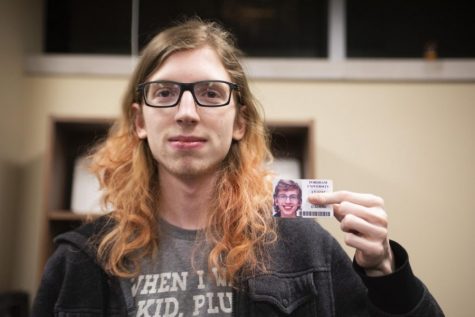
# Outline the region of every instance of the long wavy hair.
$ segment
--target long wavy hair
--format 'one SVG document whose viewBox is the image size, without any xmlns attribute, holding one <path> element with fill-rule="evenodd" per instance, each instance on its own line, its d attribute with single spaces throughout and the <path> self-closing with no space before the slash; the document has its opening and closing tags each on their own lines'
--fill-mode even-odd
<svg viewBox="0 0 475 317">
<path fill-rule="evenodd" d="M 111 128 L 105 141 L 93 150 L 91 168 L 98 177 L 104 191 L 103 204 L 114 210 L 110 215 L 110 228 L 99 238 L 97 251 L 98 259 L 109 274 L 124 277 L 136 276 L 139 272 L 141 258 L 155 254 L 159 243 L 157 221 L 159 212 L 156 207 L 160 197 L 158 185 L 158 164 L 152 155 L 147 142 L 137 136 L 134 122 L 136 113 L 132 108 L 133 103 L 143 104 L 142 97 L 136 88 L 157 70 L 169 56 L 179 51 L 196 49 L 207 45 L 215 50 L 233 82 L 239 85 L 239 92 L 235 96 L 245 107 L 245 111 L 238 111 L 237 116 L 243 116 L 246 123 L 246 132 L 241 140 L 233 142 L 229 151 L 220 168 L 210 209 L 207 215 L 207 225 L 204 232 L 211 249 L 208 259 L 209 268 L 215 267 L 231 281 L 237 279 L 238 273 L 251 273 L 266 269 L 266 248 L 276 239 L 275 224 L 272 214 L 272 187 L 265 163 L 273 159 L 269 149 L 268 134 L 264 125 L 261 107 L 251 93 L 246 76 L 240 63 L 243 54 L 236 46 L 233 36 L 216 23 L 193 18 L 162 31 L 150 41 L 143 51 L 137 66 L 130 79 L 122 104 L 122 114 Z"/>
</svg>

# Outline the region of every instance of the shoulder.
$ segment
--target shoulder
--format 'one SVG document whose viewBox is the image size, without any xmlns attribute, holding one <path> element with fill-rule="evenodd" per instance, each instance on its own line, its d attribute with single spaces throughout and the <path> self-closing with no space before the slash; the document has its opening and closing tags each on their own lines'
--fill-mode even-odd
<svg viewBox="0 0 475 317">
<path fill-rule="evenodd" d="M 59 262 L 63 261 L 70 262 L 78 261 L 82 259 L 96 259 L 96 249 L 98 238 L 108 231 L 112 221 L 110 217 L 106 215 L 98 218 L 91 222 L 85 223 L 73 230 L 62 233 L 54 238 L 55 250 L 50 260 L 54 262 Z"/>
<path fill-rule="evenodd" d="M 67 315 L 69 314 L 64 312 L 74 311 L 79 316 L 78 310 L 84 310 L 101 312 L 102 302 L 104 295 L 105 286 L 109 277 L 98 262 L 94 249 L 89 242 L 89 238 L 98 232 L 103 232 L 98 228 L 103 219 L 92 223 L 86 224 L 75 230 L 64 233 L 58 236 L 55 240 L 56 248 L 54 252 L 48 260 L 44 269 L 39 287 L 34 301 L 33 310 L 33 316 L 51 316 L 54 314 Z"/>
<path fill-rule="evenodd" d="M 88 254 L 95 254 L 96 245 L 102 236 L 113 227 L 114 221 L 109 215 L 104 215 L 91 222 L 85 223 L 73 230 L 60 234 L 54 238 L 54 243 L 58 250 L 58 251 L 73 248 L 84 251 Z M 66 248 L 65 249 L 65 245 L 70 247 Z"/>
<path fill-rule="evenodd" d="M 108 226 L 109 221 L 105 217 L 101 217 L 90 223 L 84 224 L 77 229 L 60 234 L 54 240 L 56 248 L 48 260 L 43 273 L 43 279 L 52 283 L 65 280 L 76 280 L 78 276 L 99 276 L 102 270 L 101 266 L 97 263 L 96 248 L 91 238 L 105 230 Z"/>
</svg>

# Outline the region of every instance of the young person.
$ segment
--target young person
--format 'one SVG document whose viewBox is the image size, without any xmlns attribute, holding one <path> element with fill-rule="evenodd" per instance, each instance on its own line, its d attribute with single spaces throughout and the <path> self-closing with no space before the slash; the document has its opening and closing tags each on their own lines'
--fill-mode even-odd
<svg viewBox="0 0 475 317">
<path fill-rule="evenodd" d="M 265 162 L 271 157 L 261 113 L 252 94 L 239 60 L 241 55 L 234 45 L 231 35 L 216 24 L 193 19 L 161 32 L 147 45 L 132 76 L 123 101 L 122 114 L 111 130 L 107 140 L 95 150 L 92 167 L 104 188 L 104 203 L 115 211 L 56 239 L 57 249 L 48 262 L 33 306 L 33 316 L 362 316 L 443 316 L 439 306 L 423 284 L 413 275 L 404 249 L 387 237 L 387 219 L 382 199 L 374 195 L 340 192 L 312 196 L 309 200 L 316 204 L 334 204 L 334 213 L 346 235 L 345 242 L 356 249 L 353 265 L 335 240 L 313 220 L 272 218 L 272 188 Z"/>
<path fill-rule="evenodd" d="M 302 200 L 302 191 L 299 185 L 295 181 L 289 180 L 280 179 L 277 183 L 274 190 L 274 217 L 291 218 L 297 217 L 297 211 L 301 208 Z"/>
</svg>

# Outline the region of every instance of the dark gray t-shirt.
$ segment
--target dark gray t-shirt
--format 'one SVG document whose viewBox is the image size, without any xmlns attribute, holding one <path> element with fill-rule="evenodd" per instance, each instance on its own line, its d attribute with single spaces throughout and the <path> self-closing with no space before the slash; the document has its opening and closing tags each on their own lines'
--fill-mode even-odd
<svg viewBox="0 0 475 317">
<path fill-rule="evenodd" d="M 142 263 L 140 275 L 136 278 L 121 280 L 122 286 L 127 302 L 134 301 L 137 309 L 129 315 L 140 317 L 152 316 L 157 317 L 231 316 L 232 308 L 232 286 L 224 278 L 218 275 L 215 267 L 210 274 L 207 262 L 210 248 L 204 241 L 197 238 L 198 231 L 185 230 L 161 221 L 160 226 L 160 241 L 157 255 L 153 258 L 145 258 Z"/>
</svg>

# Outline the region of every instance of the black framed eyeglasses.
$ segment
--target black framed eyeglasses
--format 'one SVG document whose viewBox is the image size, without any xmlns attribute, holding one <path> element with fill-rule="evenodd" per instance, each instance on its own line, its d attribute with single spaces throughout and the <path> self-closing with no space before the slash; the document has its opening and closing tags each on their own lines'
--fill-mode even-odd
<svg viewBox="0 0 475 317">
<path fill-rule="evenodd" d="M 137 90 L 141 93 L 147 106 L 160 108 L 173 107 L 177 105 L 180 101 L 184 91 L 190 91 L 196 104 L 203 107 L 219 107 L 229 105 L 233 89 L 238 91 L 240 87 L 236 84 L 219 80 L 209 80 L 190 83 L 181 83 L 172 81 L 158 80 L 142 83 L 137 86 Z"/>
</svg>

